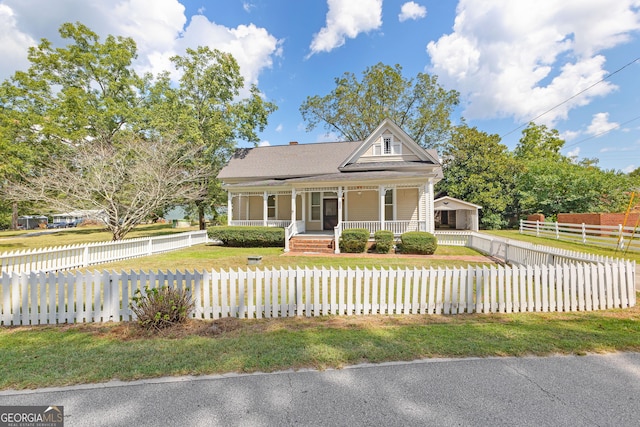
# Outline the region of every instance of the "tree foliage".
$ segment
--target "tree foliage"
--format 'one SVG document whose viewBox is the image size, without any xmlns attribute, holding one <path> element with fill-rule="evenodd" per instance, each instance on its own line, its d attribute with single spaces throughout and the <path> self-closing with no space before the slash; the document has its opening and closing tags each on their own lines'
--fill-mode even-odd
<svg viewBox="0 0 640 427">
<path fill-rule="evenodd" d="M 120 240 L 137 224 L 145 220 L 151 212 L 168 205 L 175 204 L 185 200 L 201 197 L 205 189 L 202 183 L 210 172 L 207 168 L 195 169 L 191 163 L 197 147 L 184 147 L 169 139 L 157 138 L 147 141 L 142 141 L 132 138 L 119 139 L 115 145 L 104 141 L 95 141 L 90 150 L 77 150 L 71 163 L 65 157 L 52 158 L 47 166 L 40 170 L 38 175 L 21 182 L 16 182 L 5 192 L 8 197 L 14 199 L 28 199 L 54 209 L 69 211 L 79 208 L 96 210 L 104 213 L 106 227 L 112 234 L 114 240 Z"/>
<path fill-rule="evenodd" d="M 578 163 L 560 153 L 564 143 L 556 129 L 549 130 L 546 126 L 532 123 L 523 131 L 522 137 L 514 151 L 515 156 L 522 166 L 517 176 L 513 204 L 516 214 L 542 213 L 547 217 L 554 217 L 559 213 L 616 212 L 623 210 L 628 197 L 628 192 L 632 187 L 630 179 L 624 174 L 613 171 L 605 171 L 597 167 L 597 160 L 587 159 Z"/>
<path fill-rule="evenodd" d="M 256 87 L 249 88 L 249 96 L 241 98 L 239 94 L 244 85 L 237 63 L 231 55 L 201 47 L 171 59 L 182 76 L 177 86 L 173 86 L 167 71 L 155 77 L 151 75 L 138 76 L 132 66 L 137 51 L 135 42 L 130 38 L 109 36 L 103 41 L 84 24 L 67 24 L 61 25 L 60 34 L 69 45 L 55 48 L 46 38 L 29 51 L 30 69 L 18 72 L 0 86 L 0 147 L 6 155 L 0 165 L 4 186 L 3 191 L 16 201 L 40 201 L 48 209 L 103 209 L 109 217 L 108 226 L 116 240 L 122 238 L 136 222 L 176 204 L 198 203 L 202 219 L 205 204 L 222 193 L 215 176 L 219 168 L 226 163 L 238 139 L 254 142 L 258 140 L 255 130 L 262 130 L 275 106 L 263 100 Z"/>
<path fill-rule="evenodd" d="M 151 120 L 156 128 L 177 133 L 181 142 L 202 147 L 199 156 L 194 159 L 194 166 L 210 168 L 212 178 L 225 165 L 235 148 L 237 139 L 255 143 L 259 141 L 256 130 L 262 131 L 266 125 L 268 117 L 276 108 L 275 104 L 264 101 L 256 86 L 251 86 L 248 96 L 240 99 L 240 91 L 245 85 L 237 62 L 230 54 L 206 47 L 199 47 L 195 49 L 187 49 L 185 56 L 173 56 L 172 61 L 181 75 L 178 88 L 171 87 L 168 74 L 162 75 L 155 87 L 150 90 L 152 97 Z M 201 229 L 204 229 L 205 203 L 218 203 L 224 194 L 217 180 L 209 179 L 205 184 L 208 190 L 207 194 L 195 201 L 198 207 Z"/>
<path fill-rule="evenodd" d="M 404 78 L 400 65 L 391 66 L 380 63 L 366 69 L 360 81 L 353 73 L 347 72 L 341 77 L 335 79 L 336 88 L 325 96 L 308 96 L 301 106 L 300 111 L 309 131 L 322 123 L 328 131 L 338 133 L 349 141 L 365 140 L 385 118 L 389 118 L 401 127 L 417 142 L 427 148 L 436 148 L 447 140 L 451 127 L 451 115 L 454 109 L 459 103 L 459 93 L 453 90 L 448 91 L 438 84 L 437 76 L 419 72 L 415 78 Z"/>
<path fill-rule="evenodd" d="M 453 131 L 444 163 L 444 179 L 437 184 L 437 190 L 443 192 L 452 197 L 458 198 L 482 206 L 481 215 L 481 224 L 487 228 L 500 228 L 506 224 L 504 214 L 511 200 L 514 186 L 514 176 L 518 167 L 507 147 L 500 143 L 499 135 L 490 135 L 477 129 L 464 126 L 459 126 Z"/>
</svg>

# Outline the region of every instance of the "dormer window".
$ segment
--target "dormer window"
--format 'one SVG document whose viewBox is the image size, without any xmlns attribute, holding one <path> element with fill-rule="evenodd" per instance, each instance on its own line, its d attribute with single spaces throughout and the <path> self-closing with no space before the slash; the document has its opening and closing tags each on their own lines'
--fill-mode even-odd
<svg viewBox="0 0 640 427">
<path fill-rule="evenodd" d="M 393 136 L 383 136 L 378 144 L 374 144 L 374 155 L 378 156 L 389 155 L 400 155 L 402 145 L 400 141 L 394 140 Z"/>
<path fill-rule="evenodd" d="M 392 151 L 391 137 L 384 137 L 383 140 L 383 145 L 384 149 L 383 153 L 386 155 L 390 155 Z"/>
</svg>

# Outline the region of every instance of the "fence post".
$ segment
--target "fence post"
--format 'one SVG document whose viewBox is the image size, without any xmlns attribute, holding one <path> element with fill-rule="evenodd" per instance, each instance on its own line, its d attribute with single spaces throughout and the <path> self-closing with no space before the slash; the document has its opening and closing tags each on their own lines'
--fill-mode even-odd
<svg viewBox="0 0 640 427">
<path fill-rule="evenodd" d="M 148 245 L 148 255 L 152 255 L 153 254 L 153 250 L 152 245 L 153 241 L 152 238 L 149 238 Z"/>
<path fill-rule="evenodd" d="M 83 256 L 83 267 L 88 267 L 89 263 L 89 247 L 88 245 L 84 247 Z"/>
<path fill-rule="evenodd" d="M 539 220 L 536 220 L 536 237 L 539 237 L 539 224 L 540 226 Z"/>
<path fill-rule="evenodd" d="M 556 239 L 559 239 L 560 237 L 559 232 L 559 228 L 557 220 L 555 223 L 555 227 Z"/>
<path fill-rule="evenodd" d="M 624 248 L 624 237 L 623 233 L 624 229 L 622 224 L 619 224 L 619 234 L 618 249 L 620 250 Z"/>
<path fill-rule="evenodd" d="M 520 223 L 519 232 L 521 234 L 523 234 L 523 219 L 520 219 Z"/>
<path fill-rule="evenodd" d="M 585 223 L 582 223 L 582 238 L 583 244 L 586 244 L 586 228 Z"/>
</svg>

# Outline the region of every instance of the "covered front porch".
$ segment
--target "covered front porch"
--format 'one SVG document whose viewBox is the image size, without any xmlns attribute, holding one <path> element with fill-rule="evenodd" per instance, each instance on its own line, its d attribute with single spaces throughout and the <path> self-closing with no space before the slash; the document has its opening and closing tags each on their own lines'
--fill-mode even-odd
<svg viewBox="0 0 640 427">
<path fill-rule="evenodd" d="M 324 234 L 332 236 L 336 243 L 344 230 L 352 228 L 366 228 L 372 236 L 377 230 L 390 230 L 397 236 L 408 231 L 423 231 L 434 232 L 433 203 L 433 180 L 425 182 L 403 183 L 392 182 L 376 185 L 342 185 L 318 187 L 304 186 L 284 188 L 274 188 L 254 189 L 228 188 L 228 224 L 232 226 L 262 226 L 281 227 L 285 229 L 285 251 L 289 251 L 289 240 L 294 236 L 304 234 Z M 339 246 L 335 244 L 335 252 L 339 254 Z"/>
</svg>

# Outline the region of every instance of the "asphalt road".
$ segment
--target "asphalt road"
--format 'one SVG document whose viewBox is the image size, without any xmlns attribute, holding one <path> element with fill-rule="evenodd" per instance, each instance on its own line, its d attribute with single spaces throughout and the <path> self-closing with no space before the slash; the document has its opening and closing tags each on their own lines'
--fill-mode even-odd
<svg viewBox="0 0 640 427">
<path fill-rule="evenodd" d="M 330 426 L 590 426 L 640 426 L 640 353 L 617 353 L 604 355 L 469 359 L 434 359 L 414 362 L 356 366 L 340 370 L 284 372 L 264 374 L 164 378 L 126 383 L 116 381 L 108 383 L 63 388 L 0 392 L 0 405 L 63 405 L 65 414 L 65 426 Z"/>
</svg>

